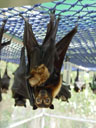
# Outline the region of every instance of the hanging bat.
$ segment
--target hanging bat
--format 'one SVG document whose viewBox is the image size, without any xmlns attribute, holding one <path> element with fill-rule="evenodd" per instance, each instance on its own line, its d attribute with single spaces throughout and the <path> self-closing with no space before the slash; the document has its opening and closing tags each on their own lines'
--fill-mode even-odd
<svg viewBox="0 0 96 128">
<path fill-rule="evenodd" d="M 77 31 L 77 26 L 60 40 L 59 42 L 55 43 L 55 40 L 59 22 L 60 18 L 55 19 L 55 17 L 54 10 L 50 15 L 50 21 L 47 27 L 47 32 L 44 40 L 42 44 L 43 45 L 39 45 L 33 33 L 32 28 L 32 27 L 25 18 L 21 15 L 20 16 L 25 20 L 24 39 L 24 43 L 26 47 L 28 58 L 28 80 L 27 84 L 29 91 L 30 96 L 30 100 L 33 100 L 33 109 L 42 108 L 48 108 L 48 107 L 52 109 L 54 108 L 54 105 L 52 103 L 53 99 L 57 96 L 61 88 L 62 84 L 62 80 L 60 76 L 60 74 L 64 58 L 67 51 L 69 45 L 73 37 Z M 34 100 L 32 99 L 33 97 L 34 99 Z"/>
<path fill-rule="evenodd" d="M 3 76 L 4 77 L 0 79 L 1 87 L 1 92 L 3 93 L 7 93 L 8 89 L 9 89 L 10 77 L 8 76 L 7 67 L 7 63 L 6 66 L 5 72 Z"/>
<path fill-rule="evenodd" d="M 61 88 L 59 92 L 56 97 L 57 99 L 61 99 L 61 101 L 67 101 L 68 103 L 68 99 L 72 97 L 71 96 L 70 89 L 71 91 L 70 85 L 69 85 L 65 82 L 63 80 Z"/>
<path fill-rule="evenodd" d="M 28 98 L 28 96 L 26 86 L 26 70 L 25 55 L 25 47 L 22 47 L 21 52 L 20 62 L 19 66 L 14 73 L 14 82 L 12 88 L 12 96 L 15 100 L 15 106 L 22 106 L 26 107 L 26 98 Z"/>
<path fill-rule="evenodd" d="M 74 91 L 77 92 L 83 91 L 86 87 L 86 84 L 85 83 L 81 83 L 83 82 L 79 80 L 79 69 L 77 69 L 77 74 L 75 80 L 74 87 Z"/>
</svg>

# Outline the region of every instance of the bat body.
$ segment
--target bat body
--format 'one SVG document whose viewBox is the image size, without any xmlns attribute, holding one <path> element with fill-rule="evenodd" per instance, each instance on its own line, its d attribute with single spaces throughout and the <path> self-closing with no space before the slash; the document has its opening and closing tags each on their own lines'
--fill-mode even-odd
<svg viewBox="0 0 96 128">
<path fill-rule="evenodd" d="M 86 87 L 86 84 L 83 82 L 79 80 L 79 69 L 77 69 L 77 75 L 75 79 L 74 87 L 74 91 L 77 92 L 83 91 Z"/>
<path fill-rule="evenodd" d="M 20 16 L 25 20 L 24 39 L 24 43 L 26 47 L 28 60 L 28 79 L 27 84 L 29 91 L 30 97 L 30 101 L 32 100 L 34 101 L 32 105 L 33 105 L 33 109 L 42 108 L 49 108 L 53 109 L 54 107 L 54 105 L 52 103 L 53 100 L 58 94 L 62 88 L 62 80 L 60 75 L 61 69 L 65 55 L 67 51 L 69 45 L 73 37 L 77 31 L 77 26 L 60 40 L 60 41 L 56 43 L 55 40 L 59 22 L 60 18 L 58 16 L 57 20 L 55 17 L 54 10 L 50 15 L 50 21 L 48 25 L 47 26 L 47 32 L 44 40 L 42 44 L 43 45 L 40 45 L 38 44 L 36 39 L 32 30 L 32 27 L 25 18 L 21 15 Z"/>
<path fill-rule="evenodd" d="M 56 97 L 57 99 L 61 99 L 61 101 L 67 101 L 68 103 L 68 99 L 71 98 L 71 93 L 70 92 L 71 88 L 70 90 L 70 85 L 66 84 L 63 80 L 61 88 L 57 96 Z"/>
<path fill-rule="evenodd" d="M 15 106 L 25 106 L 26 108 L 26 98 L 28 98 L 28 96 L 26 88 L 26 71 L 25 56 L 25 49 L 24 46 L 21 50 L 21 54 L 19 67 L 17 69 L 14 74 L 14 82 L 12 87 L 12 91 L 13 97 L 15 100 Z"/>
<path fill-rule="evenodd" d="M 3 93 L 7 93 L 8 88 L 9 90 L 10 77 L 8 76 L 7 69 L 7 65 L 5 71 L 5 72 L 3 76 L 4 77 L 0 79 L 1 83 L 1 92 Z"/>
</svg>

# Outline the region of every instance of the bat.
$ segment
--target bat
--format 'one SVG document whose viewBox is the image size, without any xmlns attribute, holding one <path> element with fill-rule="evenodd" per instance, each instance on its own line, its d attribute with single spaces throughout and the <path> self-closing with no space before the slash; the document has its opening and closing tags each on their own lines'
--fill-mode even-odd
<svg viewBox="0 0 96 128">
<path fill-rule="evenodd" d="M 67 83 L 63 81 L 62 84 L 61 88 L 59 92 L 56 97 L 57 99 L 61 99 L 61 101 L 67 101 L 68 103 L 68 99 L 72 97 L 71 96 L 70 89 L 71 91 L 70 85 L 66 84 Z"/>
<path fill-rule="evenodd" d="M 84 82 L 82 83 L 83 82 L 79 80 L 79 69 L 77 69 L 77 74 L 75 80 L 74 87 L 74 91 L 77 92 L 83 91 L 86 87 L 86 84 Z"/>
<path fill-rule="evenodd" d="M 9 88 L 10 78 L 7 71 L 7 63 L 6 66 L 5 72 L 2 78 L 0 78 L 1 88 L 1 92 L 3 93 L 7 93 L 7 92 Z"/>
<path fill-rule="evenodd" d="M 27 70 L 28 77 L 27 78 L 27 85 L 30 97 L 30 102 L 32 99 L 32 105 L 34 110 L 38 108 L 47 108 L 54 109 L 54 105 L 52 104 L 53 100 L 58 94 L 59 93 L 61 88 L 62 88 L 62 80 L 60 76 L 60 74 L 64 58 L 68 49 L 68 47 L 73 37 L 77 31 L 77 26 L 72 29 L 74 30 L 71 31 L 66 35 L 58 42 L 56 44 L 55 38 L 56 40 L 56 35 L 60 18 L 58 15 L 58 18 L 55 18 L 55 11 L 52 11 L 50 14 L 50 21 L 48 25 L 47 26 L 47 30 L 46 35 L 43 41 L 42 45 L 39 45 L 37 41 L 33 32 L 32 27 L 24 17 L 20 14 L 20 16 L 24 19 L 25 23 L 24 34 L 24 42 L 27 52 L 28 63 Z"/>
<path fill-rule="evenodd" d="M 25 47 L 22 47 L 21 52 L 20 62 L 19 66 L 14 73 L 14 82 L 11 89 L 12 91 L 12 96 L 15 100 L 15 106 L 22 106 L 26 107 L 26 97 L 28 100 L 28 96 L 26 86 L 26 69 L 25 54 Z"/>
</svg>

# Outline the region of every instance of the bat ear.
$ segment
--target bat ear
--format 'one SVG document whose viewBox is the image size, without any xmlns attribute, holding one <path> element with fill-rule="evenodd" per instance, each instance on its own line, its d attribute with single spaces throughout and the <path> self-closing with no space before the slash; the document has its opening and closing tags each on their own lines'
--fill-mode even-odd
<svg viewBox="0 0 96 128">
<path fill-rule="evenodd" d="M 37 108 L 37 106 L 35 105 L 33 105 L 33 110 L 36 110 Z"/>
<path fill-rule="evenodd" d="M 51 103 L 50 109 L 54 109 L 54 105 L 52 104 Z"/>
</svg>

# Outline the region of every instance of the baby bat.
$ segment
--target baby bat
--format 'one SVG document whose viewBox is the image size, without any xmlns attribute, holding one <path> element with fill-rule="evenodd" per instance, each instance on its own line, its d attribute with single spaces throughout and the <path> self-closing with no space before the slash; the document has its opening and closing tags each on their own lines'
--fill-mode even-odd
<svg viewBox="0 0 96 128">
<path fill-rule="evenodd" d="M 60 18 L 59 16 L 56 20 L 55 16 L 55 12 L 53 10 L 50 15 L 50 21 L 48 25 L 47 26 L 47 32 L 44 40 L 42 44 L 43 45 L 39 45 L 33 33 L 32 28 L 32 27 L 25 18 L 21 15 L 20 16 L 25 20 L 24 37 L 24 43 L 26 47 L 28 60 L 28 79 L 27 83 L 28 89 L 30 96 L 30 101 L 33 100 L 33 109 L 42 108 L 49 108 L 53 109 L 54 107 L 54 105 L 52 103 L 53 99 L 57 96 L 60 91 L 62 84 L 62 80 L 60 76 L 61 69 L 65 55 L 67 51 L 69 45 L 73 37 L 77 31 L 77 26 L 60 40 L 60 41 L 56 43 L 55 40 L 59 22 Z M 34 101 L 33 99 L 34 97 Z"/>
</svg>

